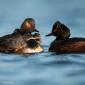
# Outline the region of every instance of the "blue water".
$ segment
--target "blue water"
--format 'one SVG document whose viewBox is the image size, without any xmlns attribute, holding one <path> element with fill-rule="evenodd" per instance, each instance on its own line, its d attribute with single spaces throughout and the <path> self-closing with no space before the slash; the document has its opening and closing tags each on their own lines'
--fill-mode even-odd
<svg viewBox="0 0 85 85">
<path fill-rule="evenodd" d="M 48 52 L 49 45 L 54 39 L 54 37 L 52 37 L 46 38 L 45 35 L 50 32 L 53 24 L 56 20 L 60 20 L 61 22 L 65 24 L 70 28 L 71 32 L 71 37 L 75 37 L 73 36 L 80 37 L 85 37 L 85 0 L 0 0 L 0 36 L 11 33 L 15 28 L 19 28 L 24 19 L 28 17 L 33 17 L 36 21 L 36 27 L 40 32 L 42 39 L 42 43 L 44 50 L 44 52 L 39 54 L 30 55 L 26 55 L 8 54 L 4 54 L 0 53 L 0 85 L 85 85 L 85 54 L 68 54 L 58 55 Z"/>
</svg>

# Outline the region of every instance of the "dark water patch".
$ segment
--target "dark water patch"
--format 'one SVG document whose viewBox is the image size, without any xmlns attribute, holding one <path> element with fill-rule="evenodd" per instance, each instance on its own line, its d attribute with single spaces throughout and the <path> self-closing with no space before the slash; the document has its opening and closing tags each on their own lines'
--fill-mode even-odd
<svg viewBox="0 0 85 85">
<path fill-rule="evenodd" d="M 57 61 L 53 61 L 45 63 L 44 64 L 44 65 L 51 66 L 57 65 L 55 66 L 60 65 L 58 66 L 62 65 L 63 66 L 68 65 L 73 63 L 70 61 L 64 61 L 60 60 L 62 61 L 55 60 Z"/>
<path fill-rule="evenodd" d="M 40 79 L 36 79 L 32 80 L 34 79 L 30 80 L 31 79 L 27 80 L 24 80 L 24 82 L 17 83 L 19 82 L 15 83 L 17 84 L 18 83 L 18 85 L 22 85 L 20 84 L 25 85 L 57 85 L 55 84 L 59 85 L 60 85 L 60 84 L 53 82 L 49 81 L 46 79 L 47 80 L 43 79 L 42 80 Z"/>
<path fill-rule="evenodd" d="M 78 83 L 74 85 L 85 85 L 85 81 L 81 80 L 82 81 L 78 81 Z"/>
<path fill-rule="evenodd" d="M 83 65 L 84 67 L 85 63 L 85 59 L 84 57 L 85 55 L 84 54 L 71 54 L 69 58 L 69 59 L 77 64 Z"/>
<path fill-rule="evenodd" d="M 9 63 L 13 62 L 11 63 L 15 62 L 18 63 L 16 62 L 20 62 L 26 59 L 24 58 L 26 57 L 21 57 L 21 55 L 17 55 L 11 54 L 12 55 L 8 54 L 3 54 L 0 58 L 1 63 L 2 62 L 6 62 L 4 63 L 9 62 Z"/>
<path fill-rule="evenodd" d="M 73 77 L 84 76 L 85 74 L 85 69 L 80 69 L 82 70 L 77 69 L 79 70 L 74 70 L 66 75 L 69 77 Z"/>
</svg>

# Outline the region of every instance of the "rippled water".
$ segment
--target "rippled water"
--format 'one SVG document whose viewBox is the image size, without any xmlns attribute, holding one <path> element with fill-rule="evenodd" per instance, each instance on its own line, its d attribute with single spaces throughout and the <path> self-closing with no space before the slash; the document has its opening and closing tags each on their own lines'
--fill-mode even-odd
<svg viewBox="0 0 85 85">
<path fill-rule="evenodd" d="M 19 28 L 23 20 L 28 17 L 33 17 L 36 21 L 36 27 L 40 32 L 42 39 L 42 43 L 44 50 L 44 52 L 39 54 L 30 55 L 26 55 L 8 54 L 4 54 L 0 53 L 0 85 L 85 85 L 85 54 L 67 54 L 57 55 L 53 53 L 48 52 L 49 45 L 52 41 L 55 38 L 53 37 L 46 38 L 45 35 L 50 32 L 53 24 L 56 20 L 59 20 L 67 25 L 71 30 L 71 37 L 75 36 L 84 37 L 85 37 L 85 0 L 13 0 L 0 0 L 0 36 L 10 33 L 16 28 Z"/>
<path fill-rule="evenodd" d="M 12 55 L 6 54 L 0 54 L 0 85 L 84 85 L 85 83 L 85 55 L 83 54 L 68 54 L 58 55 L 50 53 L 47 52 L 47 50 L 48 46 L 42 46 L 45 48 L 45 52 L 40 54 L 28 55 L 16 55 L 10 54 Z"/>
</svg>

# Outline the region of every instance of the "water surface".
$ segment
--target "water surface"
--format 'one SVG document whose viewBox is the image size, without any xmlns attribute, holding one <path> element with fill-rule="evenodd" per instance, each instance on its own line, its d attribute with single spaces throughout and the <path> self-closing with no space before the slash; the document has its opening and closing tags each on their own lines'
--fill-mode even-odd
<svg viewBox="0 0 85 85">
<path fill-rule="evenodd" d="M 85 37 L 85 0 L 13 0 L 0 0 L 0 36 L 2 36 L 6 34 L 12 33 L 15 28 L 19 28 L 24 19 L 28 17 L 33 17 L 36 21 L 36 27 L 40 32 L 42 39 L 42 43 L 44 50 L 44 52 L 39 54 L 30 55 L 26 54 L 28 55 L 7 54 L 4 54 L 0 53 L 0 85 L 85 85 L 85 54 L 67 54 L 57 55 L 53 53 L 48 52 L 49 45 L 54 39 L 54 37 L 52 37 L 46 38 L 45 35 L 50 32 L 53 24 L 56 20 L 60 20 L 61 22 L 65 24 L 70 28 L 71 32 L 71 37 L 75 36 L 80 37 Z"/>
</svg>

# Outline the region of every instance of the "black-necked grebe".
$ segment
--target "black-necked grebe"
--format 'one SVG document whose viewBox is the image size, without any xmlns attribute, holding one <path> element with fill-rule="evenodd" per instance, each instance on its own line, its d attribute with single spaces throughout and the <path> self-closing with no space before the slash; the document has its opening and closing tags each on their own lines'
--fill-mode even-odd
<svg viewBox="0 0 85 85">
<path fill-rule="evenodd" d="M 31 34 L 33 32 L 39 32 L 36 28 L 35 30 L 36 25 L 35 27 L 35 20 L 32 18 L 26 18 L 22 23 L 20 29 L 16 29 L 15 28 L 14 33 L 19 33 L 19 31 L 22 35 L 30 33 Z"/>
<path fill-rule="evenodd" d="M 26 18 L 28 19 L 25 19 L 20 28 L 21 29 L 15 29 L 15 31 L 11 34 L 10 34 L 0 37 L 0 52 L 13 53 L 23 53 L 21 54 L 26 53 L 38 53 L 43 51 L 43 49 L 41 45 L 41 38 L 39 33 L 40 32 L 36 30 L 35 27 L 35 23 L 34 19 L 30 18 Z M 38 32 L 33 34 L 32 33 L 32 32 Z"/>
<path fill-rule="evenodd" d="M 67 26 L 66 27 L 63 23 L 62 25 L 61 22 L 57 21 L 59 22 L 54 23 L 53 28 L 51 33 L 46 36 L 48 36 L 52 35 L 56 37 L 56 38 L 51 44 L 49 48 L 50 53 L 51 52 L 62 53 L 80 53 L 85 52 L 85 38 L 74 38 L 76 37 L 70 38 L 70 33 L 71 35 L 70 30 Z"/>
<path fill-rule="evenodd" d="M 71 33 L 70 34 L 70 29 L 59 21 L 56 21 L 53 25 L 52 32 L 45 36 L 53 36 L 51 35 L 56 36 L 57 39 L 68 39 L 70 37 Z"/>
<path fill-rule="evenodd" d="M 20 34 L 14 34 L 16 35 L 12 34 L 8 34 L 10 35 L 7 35 L 0 37 L 0 52 L 11 53 L 18 53 L 22 54 L 27 53 L 38 53 L 43 51 L 43 49 L 41 45 L 39 44 L 41 44 L 39 39 L 41 38 L 35 37 L 33 35 L 27 36 L 23 36 Z"/>
</svg>

